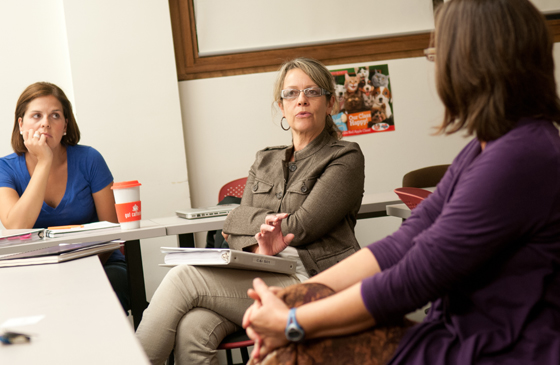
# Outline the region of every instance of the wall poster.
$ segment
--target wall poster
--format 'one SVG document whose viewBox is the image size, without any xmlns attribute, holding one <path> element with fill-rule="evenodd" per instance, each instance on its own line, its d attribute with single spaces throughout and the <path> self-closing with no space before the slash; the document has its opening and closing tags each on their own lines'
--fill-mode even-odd
<svg viewBox="0 0 560 365">
<path fill-rule="evenodd" d="M 335 91 L 338 105 L 333 112 L 333 120 L 345 136 L 394 131 L 395 129 L 393 111 L 393 104 L 389 76 L 388 65 L 363 66 L 330 71 L 335 79 Z"/>
</svg>

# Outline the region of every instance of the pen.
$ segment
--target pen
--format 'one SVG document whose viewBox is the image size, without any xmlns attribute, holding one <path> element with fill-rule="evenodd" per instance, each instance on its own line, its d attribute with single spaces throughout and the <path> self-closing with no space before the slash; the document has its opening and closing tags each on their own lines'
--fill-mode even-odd
<svg viewBox="0 0 560 365">
<path fill-rule="evenodd" d="M 69 229 L 78 228 L 82 228 L 85 226 L 81 225 L 68 225 L 64 226 L 58 226 L 48 227 L 49 230 L 56 230 Z"/>
<path fill-rule="evenodd" d="M 13 332 L 5 332 L 4 334 L 0 335 L 0 343 L 4 344 L 5 345 L 15 344 L 26 343 L 30 342 L 30 336 L 25 334 Z"/>
</svg>

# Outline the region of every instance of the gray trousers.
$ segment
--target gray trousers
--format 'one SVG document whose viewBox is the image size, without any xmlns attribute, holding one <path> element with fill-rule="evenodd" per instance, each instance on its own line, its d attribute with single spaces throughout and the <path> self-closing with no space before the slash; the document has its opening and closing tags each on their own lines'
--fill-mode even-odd
<svg viewBox="0 0 560 365">
<path fill-rule="evenodd" d="M 264 272 L 182 265 L 174 268 L 168 273 L 155 292 L 150 304 L 144 313 L 136 334 L 152 364 L 163 364 L 174 348 L 177 365 L 190 364 L 218 364 L 216 348 L 225 336 L 240 329 L 244 312 L 254 301 L 247 296 L 247 290 L 252 287 L 252 280 L 256 277 L 260 277 L 270 286 L 286 287 L 300 282 L 295 275 L 289 275 Z"/>
</svg>

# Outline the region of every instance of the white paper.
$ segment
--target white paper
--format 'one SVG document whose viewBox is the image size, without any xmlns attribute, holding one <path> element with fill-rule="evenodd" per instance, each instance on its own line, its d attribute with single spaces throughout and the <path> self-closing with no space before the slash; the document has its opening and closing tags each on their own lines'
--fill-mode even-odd
<svg viewBox="0 0 560 365">
<path fill-rule="evenodd" d="M 7 320 L 3 323 L 0 326 L 0 328 L 11 328 L 18 327 L 35 324 L 37 323 L 45 317 L 45 315 L 38 315 L 34 316 L 22 317 L 16 318 L 12 318 Z"/>
</svg>

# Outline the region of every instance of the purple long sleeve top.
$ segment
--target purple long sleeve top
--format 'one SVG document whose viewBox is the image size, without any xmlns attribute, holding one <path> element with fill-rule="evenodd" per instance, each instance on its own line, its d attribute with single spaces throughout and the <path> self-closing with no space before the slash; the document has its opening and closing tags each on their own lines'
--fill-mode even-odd
<svg viewBox="0 0 560 365">
<path fill-rule="evenodd" d="M 432 306 L 423 322 L 413 327 L 402 340 L 390 364 L 560 364 L 560 133 L 553 123 L 540 120 L 522 119 L 515 128 L 497 140 L 489 142 L 483 152 L 477 139 L 470 142 L 455 159 L 435 191 L 416 208 L 396 233 L 368 246 L 378 261 L 382 272 L 362 281 L 362 298 L 371 315 L 380 323 L 388 323 L 430 302 Z"/>
</svg>

